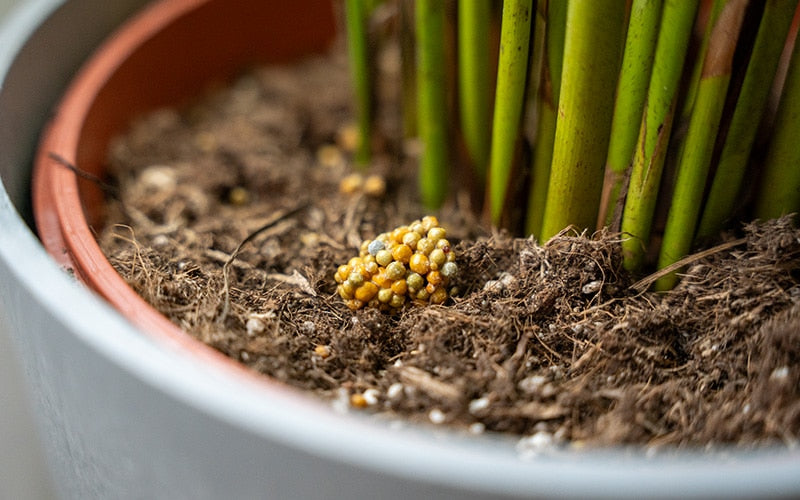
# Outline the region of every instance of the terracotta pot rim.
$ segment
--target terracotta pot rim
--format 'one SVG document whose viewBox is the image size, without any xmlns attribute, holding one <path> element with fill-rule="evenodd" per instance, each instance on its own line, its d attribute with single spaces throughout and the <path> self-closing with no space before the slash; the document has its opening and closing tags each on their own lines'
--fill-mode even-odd
<svg viewBox="0 0 800 500">
<path fill-rule="evenodd" d="M 45 248 L 58 263 L 103 298 L 148 337 L 171 349 L 187 352 L 202 363 L 211 363 L 238 378 L 272 391 L 279 391 L 308 396 L 304 392 L 257 373 L 189 335 L 152 307 L 130 287 L 109 262 L 98 245 L 84 211 L 78 177 L 65 163 L 84 169 L 77 157 L 85 122 L 91 113 L 95 96 L 102 92 L 128 58 L 157 35 L 212 1 L 208 0 L 168 0 L 151 3 L 112 34 L 89 59 L 78 73 L 62 97 L 38 147 L 33 169 L 33 209 L 38 234 Z M 313 49 L 322 49 L 326 35 L 322 33 L 320 41 L 311 44 Z"/>
</svg>

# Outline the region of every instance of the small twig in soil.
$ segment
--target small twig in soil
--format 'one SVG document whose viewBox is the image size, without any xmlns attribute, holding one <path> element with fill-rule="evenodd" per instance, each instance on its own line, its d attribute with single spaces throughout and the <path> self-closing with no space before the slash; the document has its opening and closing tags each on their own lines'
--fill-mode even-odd
<svg viewBox="0 0 800 500">
<path fill-rule="evenodd" d="M 204 252 L 204 256 L 208 257 L 208 258 L 223 264 L 227 263 L 231 258 L 231 256 L 225 252 L 217 250 L 211 249 L 205 249 Z M 234 264 L 241 269 L 250 271 L 256 269 L 253 265 L 247 262 L 241 261 Z"/>
<path fill-rule="evenodd" d="M 581 356 L 570 365 L 569 370 L 570 373 L 575 373 L 579 370 L 593 358 L 596 353 L 604 353 L 602 349 L 602 340 L 596 344 L 591 344 L 587 350 L 581 354 Z"/>
<path fill-rule="evenodd" d="M 224 296 L 223 303 L 223 309 L 218 319 L 218 323 L 224 323 L 230 310 L 230 290 L 229 269 L 243 247 L 248 243 L 252 241 L 259 235 L 283 220 L 294 215 L 307 208 L 310 204 L 306 202 L 294 208 L 279 214 L 244 238 L 232 253 L 223 266 L 223 292 Z"/>
<path fill-rule="evenodd" d="M 97 176 L 91 173 L 78 168 L 77 166 L 58 154 L 53 152 L 49 152 L 48 157 L 65 167 L 74 173 L 79 177 L 90 181 L 94 183 L 105 193 L 113 198 L 118 199 L 118 188 L 107 183 Z"/>
<path fill-rule="evenodd" d="M 641 293 L 645 291 L 661 277 L 671 273 L 693 262 L 722 251 L 738 246 L 747 242 L 747 238 L 742 238 L 730 241 L 688 256 L 634 283 L 630 288 Z"/>
<path fill-rule="evenodd" d="M 547 351 L 554 356 L 559 360 L 563 359 L 559 353 L 553 349 L 543 340 L 539 334 L 541 332 L 541 328 L 534 325 L 534 331 L 531 337 L 537 340 L 545 349 Z M 551 359 L 548 359 L 552 365 L 556 363 Z"/>
<path fill-rule="evenodd" d="M 528 345 L 531 339 L 532 333 L 529 331 L 525 331 L 520 337 L 517 343 L 515 351 L 502 365 L 503 369 L 511 376 L 515 376 L 519 368 L 521 360 L 523 359 L 527 351 Z"/>
<path fill-rule="evenodd" d="M 267 278 L 272 279 L 298 287 L 306 294 L 316 297 L 318 295 L 306 278 L 295 269 L 291 275 L 287 275 L 279 273 L 274 273 L 267 275 Z"/>
<path fill-rule="evenodd" d="M 449 401 L 457 401 L 461 399 L 463 395 L 462 391 L 453 385 L 437 379 L 427 372 L 419 368 L 411 366 L 402 366 L 399 370 L 400 379 L 405 383 L 416 387 L 432 397 Z"/>
<path fill-rule="evenodd" d="M 365 199 L 365 195 L 361 194 L 359 196 L 353 199 L 347 210 L 343 225 L 344 229 L 342 233 L 345 239 L 344 243 L 357 249 L 361 242 L 361 238 L 357 230 L 360 224 L 360 219 L 356 219 L 356 217 L 363 213 L 363 203 Z"/>
</svg>

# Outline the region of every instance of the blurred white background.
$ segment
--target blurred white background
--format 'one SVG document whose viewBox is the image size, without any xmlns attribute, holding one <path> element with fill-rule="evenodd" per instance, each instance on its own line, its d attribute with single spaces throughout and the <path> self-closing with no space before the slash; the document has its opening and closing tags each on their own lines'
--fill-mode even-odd
<svg viewBox="0 0 800 500">
<path fill-rule="evenodd" d="M 0 499 L 19 500 L 33 500 L 53 498 L 53 492 L 44 468 L 42 455 L 35 434 L 28 403 L 24 396 L 20 374 L 20 368 L 16 362 L 6 332 L 0 331 Z M 30 0 L 0 0 L 0 30 L 4 26 L 13 8 Z M 0 329 L 4 322 L 0 320 Z"/>
<path fill-rule="evenodd" d="M 4 16 L 7 11 L 10 10 L 11 6 L 17 3 L 19 3 L 19 0 L 0 0 L 0 16 Z"/>
</svg>

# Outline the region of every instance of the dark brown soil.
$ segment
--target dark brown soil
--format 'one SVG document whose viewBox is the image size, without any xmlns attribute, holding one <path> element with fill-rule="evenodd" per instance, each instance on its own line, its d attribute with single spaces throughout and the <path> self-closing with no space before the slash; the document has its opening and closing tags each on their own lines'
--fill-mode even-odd
<svg viewBox="0 0 800 500">
<path fill-rule="evenodd" d="M 534 443 L 686 445 L 797 443 L 800 425 L 800 235 L 788 219 L 743 227 L 740 241 L 691 263 L 679 287 L 669 294 L 639 293 L 622 267 L 617 236 L 564 234 L 544 244 L 485 231 L 473 219 L 464 194 L 437 214 L 458 252 L 460 294 L 441 306 L 410 306 L 394 317 L 367 309 L 351 312 L 336 293 L 335 269 L 357 253 L 360 242 L 424 215 L 416 200 L 413 170 L 397 163 L 391 141 L 369 171 L 385 177 L 388 187 L 383 197 L 341 193 L 340 181 L 354 170 L 346 150 L 333 148 L 351 117 L 349 88 L 342 59 L 309 61 L 290 69 L 261 69 L 248 73 L 227 89 L 216 89 L 190 110 L 161 110 L 138 123 L 111 151 L 112 173 L 122 195 L 109 203 L 110 216 L 99 240 L 116 268 L 143 297 L 193 336 L 259 372 L 352 409 L 453 426 L 475 432 L 494 431 L 535 437 Z M 244 245 L 230 267 L 229 305 L 222 267 L 244 239 L 266 224 L 270 226 Z M 383 128 L 391 138 L 395 123 L 384 117 Z"/>
</svg>

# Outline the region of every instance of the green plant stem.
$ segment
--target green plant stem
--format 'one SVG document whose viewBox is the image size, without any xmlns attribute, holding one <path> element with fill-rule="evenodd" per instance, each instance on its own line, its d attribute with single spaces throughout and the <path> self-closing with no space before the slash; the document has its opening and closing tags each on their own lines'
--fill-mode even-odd
<svg viewBox="0 0 800 500">
<path fill-rule="evenodd" d="M 644 103 L 649 81 L 661 14 L 663 0 L 634 0 L 631 8 L 621 69 L 617 88 L 608 154 L 605 167 L 605 177 L 597 226 L 611 226 L 614 222 L 616 210 L 625 175 L 633 159 L 634 148 L 638 137 Z"/>
<path fill-rule="evenodd" d="M 582 229 L 595 227 L 602 188 L 604 164 L 607 152 L 613 108 L 613 99 L 623 43 L 625 12 L 625 3 L 617 0 L 570 0 L 568 5 L 565 38 L 564 60 L 570 63 L 564 65 L 558 107 L 558 114 L 551 172 L 542 229 L 542 239 L 548 239 L 570 224 Z"/>
<path fill-rule="evenodd" d="M 363 167 L 369 163 L 371 155 L 372 101 L 371 76 L 367 35 L 367 27 L 369 2 L 365 0 L 345 0 L 345 19 L 348 49 L 351 72 L 355 89 L 358 136 L 358 142 L 355 154 L 356 164 Z"/>
<path fill-rule="evenodd" d="M 560 86 L 567 6 L 567 0 L 540 1 L 538 5 L 546 5 L 546 19 L 544 57 L 541 70 L 541 81 L 538 94 L 538 119 L 531 171 L 531 182 L 526 219 L 526 230 L 528 234 L 539 237 L 546 203 L 556 126 L 556 115 Z"/>
<path fill-rule="evenodd" d="M 800 43 L 796 43 L 793 52 L 783 89 L 783 93 L 775 120 L 773 134 L 764 164 L 764 175 L 757 198 L 755 212 L 756 217 L 764 220 L 800 211 L 800 148 L 797 143 L 800 136 Z"/>
<path fill-rule="evenodd" d="M 703 68 L 706 55 L 708 51 L 708 46 L 712 29 L 716 22 L 727 0 L 713 0 L 705 27 L 704 33 L 689 80 L 685 97 L 683 100 L 683 106 L 679 118 L 681 124 L 690 118 Z"/>
<path fill-rule="evenodd" d="M 712 185 L 698 229 L 698 238 L 709 238 L 717 235 L 722 229 L 724 223 L 733 213 L 744 177 L 746 167 L 758 129 L 756 125 L 761 121 L 795 10 L 798 4 L 798 0 L 768 0 L 765 5 L 754 46 L 730 124 Z M 796 136 L 792 141 L 796 150 Z"/>
<path fill-rule="evenodd" d="M 417 101 L 416 48 L 414 26 L 415 26 L 413 0 L 399 0 L 399 37 L 401 64 L 401 89 L 402 127 L 403 139 L 415 138 L 418 133 Z"/>
<path fill-rule="evenodd" d="M 531 38 L 528 68 L 528 76 L 526 85 L 522 127 L 522 135 L 531 145 L 535 144 L 537 129 L 540 100 L 540 92 L 542 81 L 541 77 L 545 60 L 545 42 L 548 0 L 535 1 L 534 12 L 531 30 Z"/>
<path fill-rule="evenodd" d="M 491 220 L 494 225 L 500 225 L 503 209 L 514 157 L 514 151 L 519 133 L 525 87 L 532 16 L 532 0 L 506 0 L 503 5 L 498 66 L 489 167 L 489 199 Z"/>
<path fill-rule="evenodd" d="M 448 138 L 447 130 L 446 69 L 444 28 L 445 20 L 445 4 L 440 0 L 417 0 L 415 13 L 417 36 L 417 76 L 418 88 L 417 92 L 418 104 L 419 131 L 423 149 L 419 169 L 419 187 L 423 204 L 430 209 L 438 209 L 446 197 L 447 184 Z"/>
<path fill-rule="evenodd" d="M 641 267 L 650 237 L 655 206 L 671 132 L 675 106 L 686 54 L 698 5 L 698 0 L 666 0 L 663 6 L 663 12 L 643 114 L 639 121 L 638 138 L 633 150 L 633 160 L 620 229 L 629 237 L 622 242 L 624 265 L 628 270 L 636 270 Z"/>
<path fill-rule="evenodd" d="M 564 50 L 566 30 L 568 0 L 548 0 L 547 5 L 547 20 L 546 43 L 545 52 L 547 60 L 546 66 L 549 70 L 551 85 L 551 93 L 553 98 L 553 102 L 557 103 L 559 99 L 563 67 Z"/>
<path fill-rule="evenodd" d="M 458 2 L 458 43 L 459 107 L 461 124 L 466 145 L 478 179 L 485 180 L 490 148 L 490 136 L 487 131 L 491 122 L 491 97 L 490 46 L 491 0 L 471 0 Z"/>
<path fill-rule="evenodd" d="M 732 61 L 748 0 L 728 0 L 711 32 L 708 48 L 685 143 L 678 166 L 676 182 L 658 261 L 658 268 L 663 268 L 679 260 L 689 252 L 694 236 L 711 159 L 730 79 Z M 673 272 L 660 278 L 654 285 L 657 290 L 670 290 L 677 281 L 677 274 Z"/>
<path fill-rule="evenodd" d="M 544 91 L 551 95 L 547 99 L 543 99 L 539 107 L 539 114 L 537 128 L 537 140 L 534 147 L 531 174 L 531 179 L 526 220 L 526 232 L 536 238 L 540 238 L 543 217 L 546 204 L 556 126 L 556 109 L 557 103 L 553 102 L 552 93 L 549 89 Z M 549 80 L 545 84 L 550 85 Z"/>
</svg>

